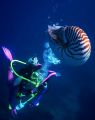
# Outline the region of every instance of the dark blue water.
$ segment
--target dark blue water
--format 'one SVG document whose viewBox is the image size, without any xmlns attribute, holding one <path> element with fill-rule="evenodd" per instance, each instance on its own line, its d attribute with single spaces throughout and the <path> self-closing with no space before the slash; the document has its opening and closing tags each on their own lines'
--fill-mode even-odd
<svg viewBox="0 0 95 120">
<path fill-rule="evenodd" d="M 67 25 L 73 25 L 78 26 L 85 30 L 89 37 L 91 41 L 92 49 L 91 56 L 89 60 L 83 66 L 77 67 L 61 66 L 63 65 L 52 66 L 51 69 L 62 73 L 62 76 L 58 78 L 53 78 L 49 83 L 49 89 L 47 93 L 43 98 L 38 108 L 26 108 L 20 111 L 15 119 L 16 120 L 73 120 L 95 120 L 95 56 L 95 13 L 94 15 L 95 8 L 95 4 L 94 0 L 43 0 L 39 1 L 35 0 L 25 0 L 21 1 L 5 0 L 1 0 L 0 3 L 0 46 L 4 45 L 10 49 L 15 59 L 26 61 L 30 56 L 36 55 L 41 63 L 43 62 L 42 53 L 43 52 L 44 44 L 48 39 L 47 30 L 47 26 L 52 24 Z M 0 73 L 3 78 L 0 83 L 0 116 L 1 116 L 0 120 L 7 120 L 7 119 L 11 120 L 14 118 L 9 117 L 7 107 L 8 97 L 7 76 L 6 78 L 8 63 L 8 61 L 4 58 L 3 53 L 0 53 L 1 58 L 0 59 L 2 65 L 0 70 L 4 72 Z M 4 63 L 4 68 L 3 66 Z"/>
</svg>

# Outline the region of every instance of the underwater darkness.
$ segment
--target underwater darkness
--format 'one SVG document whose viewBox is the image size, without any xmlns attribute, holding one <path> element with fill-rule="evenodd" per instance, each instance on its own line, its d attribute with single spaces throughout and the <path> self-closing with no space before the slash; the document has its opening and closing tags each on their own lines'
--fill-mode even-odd
<svg viewBox="0 0 95 120">
<path fill-rule="evenodd" d="M 0 120 L 57 120 L 95 120 L 95 1 L 93 0 L 36 0 L 0 0 L 0 72 Z M 13 119 L 7 109 L 8 105 L 8 98 L 9 94 L 8 89 L 7 72 L 9 64 L 3 53 L 1 49 L 2 46 L 9 48 L 13 55 L 14 59 L 22 60 L 23 61 L 27 61 L 29 57 L 36 56 L 39 58 L 40 63 L 43 63 L 43 56 L 42 56 L 44 48 L 44 44 L 48 39 L 47 30 L 47 26 L 52 24 L 67 25 L 72 25 L 81 27 L 87 34 L 90 38 L 92 47 L 90 59 L 84 65 L 77 67 L 72 67 L 64 65 L 59 65 L 53 66 L 49 69 L 59 72 L 63 75 L 60 77 L 53 77 L 49 82 L 49 88 L 47 92 L 43 97 L 40 103 L 40 106 L 36 108 L 32 108 L 26 107 L 19 111 L 18 115 Z"/>
</svg>

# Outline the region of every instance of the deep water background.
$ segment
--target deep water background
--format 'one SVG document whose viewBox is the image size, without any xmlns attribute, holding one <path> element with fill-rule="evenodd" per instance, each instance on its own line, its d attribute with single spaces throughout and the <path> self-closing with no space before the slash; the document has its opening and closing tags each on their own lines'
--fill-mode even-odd
<svg viewBox="0 0 95 120">
<path fill-rule="evenodd" d="M 51 120 L 95 120 L 95 12 L 94 14 L 95 8 L 95 4 L 94 0 L 39 0 L 41 1 L 33 0 L 0 0 L 0 72 L 0 116 L 0 120 L 8 120 L 6 119 L 13 120 Z M 39 108 L 31 108 L 27 107 L 19 112 L 15 118 L 11 118 L 7 109 L 9 92 L 8 94 L 8 85 L 7 78 L 8 62 L 4 56 L 1 49 L 1 45 L 8 47 L 11 51 L 15 59 L 26 61 L 29 57 L 34 56 L 38 56 L 40 63 L 44 62 L 43 61 L 42 55 L 44 48 L 44 44 L 48 39 L 47 30 L 47 26 L 50 24 L 69 25 L 73 25 L 81 27 L 88 35 L 91 41 L 92 49 L 91 56 L 89 60 L 83 66 L 77 67 L 72 67 L 60 65 L 52 66 L 51 69 L 61 73 L 63 75 L 57 78 L 53 77 L 49 83 L 49 88 L 47 94 L 43 96 Z"/>
</svg>

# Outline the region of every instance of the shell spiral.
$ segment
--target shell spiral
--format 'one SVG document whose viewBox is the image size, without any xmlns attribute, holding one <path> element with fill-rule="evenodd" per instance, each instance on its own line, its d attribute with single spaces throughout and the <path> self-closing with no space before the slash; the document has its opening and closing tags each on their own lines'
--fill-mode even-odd
<svg viewBox="0 0 95 120">
<path fill-rule="evenodd" d="M 80 28 L 76 26 L 71 26 L 61 27 L 63 26 L 58 27 L 54 26 L 55 27 L 50 27 L 48 28 L 48 32 L 51 38 L 49 41 L 51 49 L 52 49 L 56 56 L 64 62 L 73 65 L 71 64 L 75 65 L 79 65 L 83 64 L 89 59 L 91 52 L 91 44 L 89 39 L 86 33 Z"/>
</svg>

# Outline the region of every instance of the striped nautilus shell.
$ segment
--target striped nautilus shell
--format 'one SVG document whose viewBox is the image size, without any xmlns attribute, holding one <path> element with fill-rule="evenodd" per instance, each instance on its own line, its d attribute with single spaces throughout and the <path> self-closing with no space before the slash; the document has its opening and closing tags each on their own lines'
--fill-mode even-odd
<svg viewBox="0 0 95 120">
<path fill-rule="evenodd" d="M 89 59 L 91 52 L 91 46 L 90 41 L 86 33 L 80 28 L 76 26 L 48 26 L 48 32 L 50 37 L 49 42 L 51 48 L 54 53 L 62 62 L 73 65 L 79 65 L 83 64 Z"/>
</svg>

